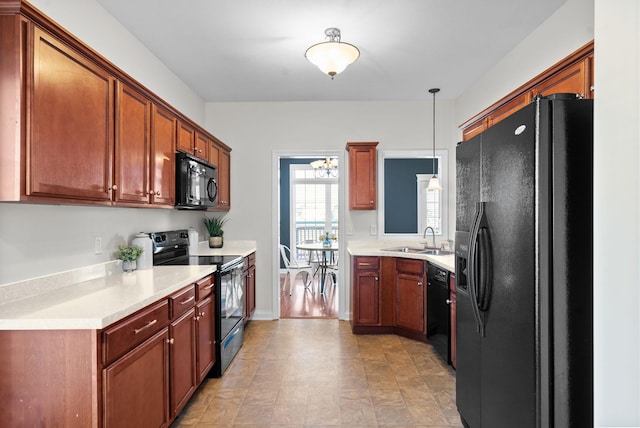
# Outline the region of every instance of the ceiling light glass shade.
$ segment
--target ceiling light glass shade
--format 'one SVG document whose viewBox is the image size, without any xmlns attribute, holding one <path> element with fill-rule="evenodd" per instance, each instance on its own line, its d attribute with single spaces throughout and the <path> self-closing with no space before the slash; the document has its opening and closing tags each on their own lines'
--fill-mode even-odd
<svg viewBox="0 0 640 428">
<path fill-rule="evenodd" d="M 310 46 L 305 53 L 305 57 L 313 64 L 317 66 L 322 72 L 328 75 L 332 78 L 346 69 L 346 67 L 356 61 L 359 57 L 360 53 L 357 47 L 348 43 L 342 43 L 340 40 L 340 30 L 335 28 L 329 28 L 324 32 L 330 40 Z"/>
<path fill-rule="evenodd" d="M 443 189 L 439 181 L 438 177 L 434 175 L 435 176 L 432 176 L 428 183 L 427 190 L 441 190 Z"/>
</svg>

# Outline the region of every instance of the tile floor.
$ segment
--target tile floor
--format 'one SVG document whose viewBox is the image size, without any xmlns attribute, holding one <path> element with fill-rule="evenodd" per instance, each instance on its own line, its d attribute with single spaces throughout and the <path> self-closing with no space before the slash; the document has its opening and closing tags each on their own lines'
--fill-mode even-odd
<svg viewBox="0 0 640 428">
<path fill-rule="evenodd" d="M 244 345 L 221 379 L 206 379 L 174 424 L 173 427 L 279 427 L 368 427 L 385 426 L 408 427 L 462 427 L 455 405 L 455 372 L 434 353 L 430 345 L 393 335 L 353 335 L 348 322 L 335 319 L 283 319 L 278 321 L 251 321 L 247 326 Z"/>
</svg>

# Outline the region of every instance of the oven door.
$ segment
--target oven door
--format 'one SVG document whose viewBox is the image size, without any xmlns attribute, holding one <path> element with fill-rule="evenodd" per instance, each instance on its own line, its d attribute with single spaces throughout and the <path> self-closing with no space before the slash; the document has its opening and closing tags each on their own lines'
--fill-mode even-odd
<svg viewBox="0 0 640 428">
<path fill-rule="evenodd" d="M 228 270 L 220 272 L 220 285 L 219 289 L 220 295 L 220 319 L 221 333 L 220 338 L 223 339 L 228 335 L 238 322 L 243 320 L 244 312 L 244 298 L 243 279 L 242 275 L 243 271 L 243 264 L 242 262 Z"/>
</svg>

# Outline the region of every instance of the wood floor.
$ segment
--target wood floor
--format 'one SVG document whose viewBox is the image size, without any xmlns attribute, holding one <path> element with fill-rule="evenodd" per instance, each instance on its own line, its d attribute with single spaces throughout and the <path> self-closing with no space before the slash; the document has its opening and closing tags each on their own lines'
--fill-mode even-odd
<svg viewBox="0 0 640 428">
<path fill-rule="evenodd" d="M 293 283 L 292 294 L 289 296 L 289 279 L 283 274 L 280 275 L 280 305 L 281 309 L 280 318 L 337 318 L 338 314 L 338 285 L 329 280 L 324 293 L 319 292 L 318 278 L 315 277 L 313 284 L 305 289 L 301 274 L 297 276 Z"/>
</svg>

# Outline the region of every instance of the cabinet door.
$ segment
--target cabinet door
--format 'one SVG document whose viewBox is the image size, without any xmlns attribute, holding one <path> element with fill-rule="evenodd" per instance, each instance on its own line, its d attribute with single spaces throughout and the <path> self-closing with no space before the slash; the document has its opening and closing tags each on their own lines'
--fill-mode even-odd
<svg viewBox="0 0 640 428">
<path fill-rule="evenodd" d="M 208 162 L 208 153 L 210 142 L 207 136 L 201 133 L 196 131 L 195 138 L 195 144 L 194 155 Z"/>
<path fill-rule="evenodd" d="M 574 93 L 579 94 L 583 97 L 588 98 L 592 97 L 590 85 L 589 72 L 590 59 L 587 57 L 567 67 L 538 84 L 533 90 L 534 94 L 544 96 L 556 93 Z"/>
<path fill-rule="evenodd" d="M 116 108 L 117 114 L 115 148 L 115 175 L 113 184 L 116 201 L 145 203 L 149 203 L 149 164 L 151 103 L 146 97 L 119 81 L 117 85 Z"/>
<path fill-rule="evenodd" d="M 245 269 L 243 273 L 243 277 L 245 294 L 245 323 L 248 322 L 255 309 L 255 252 L 246 257 L 245 258 Z"/>
<path fill-rule="evenodd" d="M 219 165 L 219 159 L 220 155 L 219 154 L 221 150 L 217 144 L 213 142 L 209 145 L 208 160 L 208 162 L 212 165 L 216 166 L 216 169 Z"/>
<path fill-rule="evenodd" d="M 348 143 L 347 148 L 349 152 L 349 208 L 353 210 L 371 210 L 376 209 L 376 203 L 377 197 L 376 192 L 377 186 L 376 179 L 376 147 L 378 143 Z"/>
<path fill-rule="evenodd" d="M 151 157 L 150 161 L 151 203 L 156 205 L 160 205 L 173 207 L 175 203 L 175 149 L 176 119 L 172 114 L 165 110 L 154 105 L 152 106 L 151 127 Z"/>
<path fill-rule="evenodd" d="M 185 313 L 179 318 L 171 323 L 170 330 L 170 378 L 171 416 L 175 417 L 184 406 L 195 390 L 196 384 L 196 348 L 195 344 L 196 330 L 196 313 L 194 308 Z"/>
<path fill-rule="evenodd" d="M 380 325 L 379 274 L 377 271 L 355 271 L 354 276 L 353 316 L 355 324 Z"/>
<path fill-rule="evenodd" d="M 206 377 L 216 360 L 215 353 L 215 308 L 212 296 L 211 295 L 196 305 L 197 321 L 197 339 L 196 343 L 197 349 L 197 382 L 198 384 Z"/>
<path fill-rule="evenodd" d="M 196 156 L 197 150 L 195 143 L 195 130 L 190 126 L 178 120 L 177 139 L 177 150 Z"/>
<path fill-rule="evenodd" d="M 226 150 L 220 150 L 219 154 L 218 177 L 218 184 L 219 188 L 218 192 L 218 210 L 230 210 L 230 152 Z"/>
<path fill-rule="evenodd" d="M 114 78 L 105 71 L 38 28 L 34 28 L 33 63 L 33 94 L 27 113 L 30 138 L 27 139 L 27 185 L 25 191 L 27 195 L 47 196 L 100 201 L 111 201 L 111 193 L 113 142 L 113 111 Z"/>
<path fill-rule="evenodd" d="M 426 320 L 425 296 L 424 275 L 419 275 L 399 272 L 396 281 L 396 298 L 395 325 L 422 333 L 426 334 Z"/>
<path fill-rule="evenodd" d="M 168 380 L 169 362 L 167 346 L 168 340 L 168 328 L 166 327 L 103 370 L 103 396 L 104 426 L 121 428 L 156 427 L 167 427 L 169 418 L 169 410 Z"/>
</svg>

